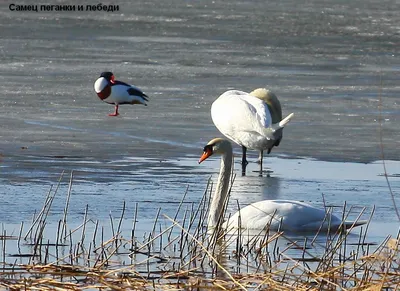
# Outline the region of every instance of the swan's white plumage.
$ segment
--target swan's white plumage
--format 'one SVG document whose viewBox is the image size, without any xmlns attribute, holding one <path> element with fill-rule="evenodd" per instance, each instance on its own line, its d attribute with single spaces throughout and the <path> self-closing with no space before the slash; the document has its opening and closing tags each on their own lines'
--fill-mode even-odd
<svg viewBox="0 0 400 291">
<path fill-rule="evenodd" d="M 264 150 L 269 149 L 278 144 L 282 136 L 282 128 L 289 122 L 293 115 L 293 113 L 279 122 L 273 123 L 273 119 L 278 117 L 272 116 L 268 106 L 259 95 L 260 93 L 268 94 L 269 91 L 265 89 L 258 89 L 252 92 L 258 92 L 258 97 L 249 93 L 237 90 L 230 90 L 225 92 L 214 101 L 211 107 L 211 116 L 214 123 L 218 130 L 224 135 L 236 143 L 250 149 Z M 277 103 L 278 102 L 276 96 L 274 94 Z M 280 104 L 278 104 L 279 109 L 280 111 Z"/>
<path fill-rule="evenodd" d="M 272 118 L 267 106 L 263 101 L 245 92 L 236 90 L 229 90 L 224 93 L 215 100 L 211 107 L 211 114 L 213 122 L 220 132 L 236 143 L 251 149 L 257 149 L 266 148 L 270 140 L 274 139 L 273 132 L 267 132 L 264 130 L 272 125 Z"/>
<path fill-rule="evenodd" d="M 318 230 L 325 231 L 329 229 L 334 230 L 338 229 L 342 225 L 348 228 L 361 225 L 367 223 L 364 221 L 345 221 L 342 223 L 341 219 L 327 212 L 323 209 L 316 208 L 308 204 L 299 201 L 285 200 L 263 200 L 249 205 L 241 209 L 230 217 L 223 225 L 228 229 L 240 227 L 247 229 L 263 229 L 278 230 L 293 232 L 318 231 Z M 200 162 L 206 159 L 213 154 L 221 154 L 221 168 L 214 194 L 210 206 L 208 223 L 210 228 L 215 228 L 221 220 L 222 210 L 229 193 L 229 184 L 231 173 L 231 166 L 233 162 L 232 147 L 230 142 L 224 139 L 217 138 L 210 141 L 206 147 Z"/>
<path fill-rule="evenodd" d="M 265 200 L 263 201 L 259 201 L 245 207 L 233 215 L 225 225 L 227 228 L 237 228 L 240 222 L 242 228 L 251 229 L 264 229 L 268 228 L 272 230 L 278 230 L 278 229 L 297 232 L 300 231 L 316 231 L 321 228 L 321 230 L 326 231 L 330 225 L 330 229 L 337 229 L 341 224 L 341 220 L 337 217 L 333 215 L 327 215 L 325 210 L 316 208 L 303 202 L 287 200 Z"/>
</svg>

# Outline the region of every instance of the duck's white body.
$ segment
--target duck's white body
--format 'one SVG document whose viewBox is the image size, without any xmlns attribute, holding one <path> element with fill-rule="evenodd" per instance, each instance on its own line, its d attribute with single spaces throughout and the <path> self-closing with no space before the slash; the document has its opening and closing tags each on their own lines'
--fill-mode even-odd
<svg viewBox="0 0 400 291">
<path fill-rule="evenodd" d="M 287 200 L 263 200 L 249 205 L 243 208 L 234 214 L 223 225 L 228 229 L 240 227 L 246 229 L 260 229 L 279 230 L 293 232 L 301 232 L 335 230 L 341 226 L 350 227 L 365 224 L 365 221 L 345 221 L 342 223 L 341 219 L 331 214 L 327 214 L 325 210 L 316 208 L 303 202 Z M 222 221 L 223 211 L 225 207 L 229 193 L 230 179 L 233 159 L 233 155 L 231 143 L 223 139 L 217 138 L 210 141 L 204 149 L 204 152 L 199 162 L 203 161 L 215 153 L 221 154 L 221 168 L 214 194 L 210 206 L 208 224 L 209 228 L 216 228 Z"/>
<path fill-rule="evenodd" d="M 143 98 L 143 92 L 138 88 L 132 85 L 127 84 L 120 82 L 118 83 L 112 84 L 111 89 L 111 94 L 105 99 L 103 101 L 110 104 L 141 104 L 146 105 L 146 99 Z"/>
</svg>

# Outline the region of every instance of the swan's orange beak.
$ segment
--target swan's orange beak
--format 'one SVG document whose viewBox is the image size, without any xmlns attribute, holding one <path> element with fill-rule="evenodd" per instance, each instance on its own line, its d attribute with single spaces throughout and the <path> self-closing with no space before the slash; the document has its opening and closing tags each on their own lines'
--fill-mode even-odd
<svg viewBox="0 0 400 291">
<path fill-rule="evenodd" d="M 212 155 L 212 150 L 207 150 L 205 151 L 204 151 L 198 162 L 199 164 L 205 160 Z"/>
</svg>

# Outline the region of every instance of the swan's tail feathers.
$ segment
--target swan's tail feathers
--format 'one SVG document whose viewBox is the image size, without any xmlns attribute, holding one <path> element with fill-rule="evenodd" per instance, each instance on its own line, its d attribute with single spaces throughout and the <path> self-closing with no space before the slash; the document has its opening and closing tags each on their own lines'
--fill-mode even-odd
<svg viewBox="0 0 400 291">
<path fill-rule="evenodd" d="M 290 121 L 294 114 L 295 113 L 292 113 L 290 114 L 285 118 L 281 121 L 280 120 L 279 125 L 281 128 L 285 127 L 286 124 Z"/>
<path fill-rule="evenodd" d="M 363 225 L 367 223 L 369 221 L 363 220 L 358 220 L 356 221 L 344 221 L 343 224 L 346 229 L 348 229 Z"/>
<path fill-rule="evenodd" d="M 272 129 L 275 131 L 285 127 L 286 125 L 291 119 L 294 115 L 294 113 L 289 114 L 286 118 L 285 118 L 278 123 L 272 125 Z"/>
</svg>

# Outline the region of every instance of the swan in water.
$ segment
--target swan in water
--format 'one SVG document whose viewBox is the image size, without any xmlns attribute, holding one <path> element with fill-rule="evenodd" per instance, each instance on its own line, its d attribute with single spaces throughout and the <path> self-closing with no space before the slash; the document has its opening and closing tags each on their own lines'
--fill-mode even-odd
<svg viewBox="0 0 400 291">
<path fill-rule="evenodd" d="M 342 226 L 348 228 L 358 226 L 366 223 L 366 221 L 342 221 L 341 219 L 331 214 L 327 214 L 325 210 L 316 208 L 308 204 L 302 202 L 289 200 L 265 200 L 256 202 L 245 207 L 234 214 L 222 225 L 228 229 L 240 227 L 246 229 L 264 229 L 288 231 L 293 232 L 305 232 L 335 230 Z M 209 209 L 208 226 L 212 229 L 217 227 L 223 213 L 225 203 L 227 202 L 233 159 L 232 145 L 229 141 L 221 138 L 215 138 L 208 143 L 204 148 L 204 152 L 199 160 L 199 164 L 214 154 L 221 154 L 221 166 L 217 184 L 215 190 Z"/>
<path fill-rule="evenodd" d="M 247 148 L 251 149 L 255 149 L 260 151 L 258 162 L 260 163 L 260 174 L 262 173 L 263 163 L 263 151 L 267 150 L 268 155 L 274 146 L 278 146 L 282 138 L 282 132 L 283 128 L 290 120 L 294 113 L 282 120 L 282 112 L 280 102 L 274 93 L 264 88 L 259 88 L 249 93 L 236 90 L 230 90 L 225 92 L 214 101 L 211 107 L 211 116 L 214 123 L 218 130 L 224 135 L 242 147 L 242 173 L 244 176 L 247 163 L 246 154 Z"/>
</svg>

